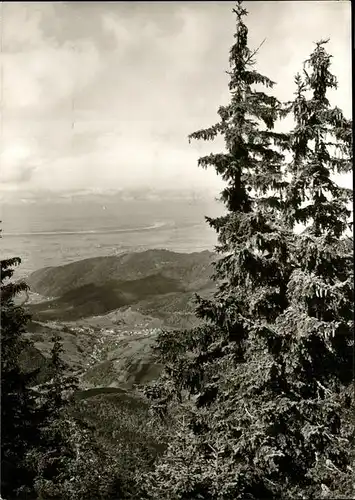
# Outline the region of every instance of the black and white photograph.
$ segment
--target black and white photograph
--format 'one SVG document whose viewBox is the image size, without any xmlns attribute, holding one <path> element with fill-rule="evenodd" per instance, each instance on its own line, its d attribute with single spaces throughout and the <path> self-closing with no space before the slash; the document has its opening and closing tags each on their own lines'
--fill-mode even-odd
<svg viewBox="0 0 355 500">
<path fill-rule="evenodd" d="M 352 6 L 350 0 L 120 1 L 7 1 L 0 2 L 0 218 L 1 500 L 282 500 L 355 499 L 355 399 L 352 80 Z"/>
</svg>

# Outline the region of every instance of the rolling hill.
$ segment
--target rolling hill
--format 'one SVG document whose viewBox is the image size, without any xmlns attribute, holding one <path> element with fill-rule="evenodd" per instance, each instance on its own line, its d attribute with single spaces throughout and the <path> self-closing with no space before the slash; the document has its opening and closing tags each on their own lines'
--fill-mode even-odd
<svg viewBox="0 0 355 500">
<path fill-rule="evenodd" d="M 208 251 L 186 254 L 162 250 L 148 250 L 143 252 L 133 252 L 115 256 L 99 257 L 82 260 L 61 266 L 40 269 L 32 273 L 28 279 L 31 290 L 47 297 L 57 297 L 86 285 L 93 285 L 100 286 L 110 283 L 117 282 L 121 284 L 125 281 L 133 281 L 159 275 L 164 278 L 179 282 L 188 290 L 196 290 L 204 287 L 209 281 L 211 273 L 211 264 L 216 255 Z M 148 279 L 145 286 L 149 285 Z"/>
<path fill-rule="evenodd" d="M 210 276 L 212 272 L 211 264 L 215 255 L 210 252 L 183 254 L 162 250 L 151 250 L 143 252 L 82 260 L 62 266 L 41 269 L 31 274 L 28 279 L 31 291 L 53 299 L 29 305 L 30 311 L 34 318 L 43 321 L 53 320 L 68 321 L 104 314 L 119 308 L 150 302 L 154 313 L 160 309 L 160 298 L 163 304 L 166 300 L 181 304 L 188 301 L 196 291 L 206 290 L 212 286 Z M 178 308 L 170 313 L 182 310 Z"/>
<path fill-rule="evenodd" d="M 161 368 L 155 364 L 152 348 L 157 331 L 163 327 L 172 331 L 176 328 L 187 328 L 195 325 L 199 322 L 194 313 L 194 294 L 209 295 L 215 287 L 210 279 L 214 254 L 210 252 L 183 254 L 160 249 L 114 256 L 87 259 L 61 266 L 41 269 L 31 274 L 28 280 L 31 291 L 42 296 L 42 300 L 26 304 L 33 320 L 28 326 L 28 338 L 32 339 L 36 350 L 26 355 L 26 362 L 31 364 L 31 357 L 45 369 L 45 361 L 42 357 L 48 358 L 52 343 L 51 338 L 54 331 L 62 339 L 65 361 L 74 369 L 83 372 L 82 381 L 84 387 L 105 387 L 109 386 L 130 388 L 149 382 L 158 376 Z"/>
</svg>

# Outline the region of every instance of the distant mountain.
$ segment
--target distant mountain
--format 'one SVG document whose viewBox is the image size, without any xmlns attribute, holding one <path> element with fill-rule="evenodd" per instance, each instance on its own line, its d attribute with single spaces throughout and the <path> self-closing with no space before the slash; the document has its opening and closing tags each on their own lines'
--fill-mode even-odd
<svg viewBox="0 0 355 500">
<path fill-rule="evenodd" d="M 205 287 L 209 282 L 212 271 L 211 264 L 215 258 L 214 253 L 207 251 L 187 254 L 174 252 L 166 250 L 148 250 L 143 252 L 135 252 L 112 256 L 91 258 L 74 262 L 62 266 L 45 268 L 33 272 L 28 279 L 31 290 L 43 296 L 52 297 L 61 297 L 64 301 L 73 299 L 75 294 L 63 298 L 63 295 L 75 290 L 86 293 L 86 286 L 91 285 L 98 287 L 107 287 L 111 290 L 115 287 L 123 292 L 129 293 L 136 289 L 136 293 L 143 298 L 149 287 L 152 294 L 168 293 L 181 290 L 196 290 Z M 124 281 L 133 282 L 125 285 Z M 144 280 L 138 281 L 134 284 L 134 280 Z"/>
<path fill-rule="evenodd" d="M 218 194 L 218 190 L 204 189 L 163 189 L 141 188 L 115 189 L 107 189 L 93 188 L 91 189 L 85 189 L 66 191 L 39 190 L 35 191 L 18 190 L 6 191 L 0 191 L 0 202 L 8 204 L 22 204 L 42 202 L 62 203 L 68 201 L 79 203 L 83 200 L 87 201 L 88 199 L 105 200 L 111 198 L 124 201 L 136 201 L 148 200 L 152 201 L 191 200 L 214 200 Z"/>
<path fill-rule="evenodd" d="M 40 318 L 50 320 L 74 320 L 94 315 L 103 314 L 116 309 L 134 304 L 148 297 L 158 296 L 174 292 L 185 291 L 181 283 L 177 280 L 171 279 L 160 274 L 156 274 L 135 280 L 120 281 L 110 280 L 100 285 L 93 283 L 87 284 L 74 288 L 55 299 L 42 303 L 35 304 L 31 306 L 31 312 L 36 318 L 36 313 L 40 313 Z"/>
</svg>

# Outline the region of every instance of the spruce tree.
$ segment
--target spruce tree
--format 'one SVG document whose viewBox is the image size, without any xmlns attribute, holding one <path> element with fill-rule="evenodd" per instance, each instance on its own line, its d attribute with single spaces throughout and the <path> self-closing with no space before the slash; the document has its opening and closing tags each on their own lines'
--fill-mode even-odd
<svg viewBox="0 0 355 500">
<path fill-rule="evenodd" d="M 31 388 L 36 372 L 24 374 L 21 369 L 19 362 L 19 356 L 28 343 L 24 336 L 26 324 L 29 318 L 23 307 L 15 304 L 14 299 L 17 294 L 27 290 L 27 286 L 23 281 L 13 282 L 14 267 L 20 264 L 21 260 L 17 257 L 0 261 L 0 274 L 1 288 L 0 293 L 1 327 L 1 493 L 4 498 L 25 498 L 32 493 L 33 477 L 25 462 L 26 452 L 36 443 L 38 436 L 38 423 L 35 396 Z"/>
<path fill-rule="evenodd" d="M 40 428 L 40 434 L 36 449 L 29 453 L 27 459 L 35 474 L 34 481 L 34 488 L 39 498 L 65 500 L 108 500 L 112 498 L 118 498 L 121 485 L 118 479 L 118 472 L 114 466 L 114 462 L 98 443 L 94 428 L 83 419 L 78 417 L 77 404 L 75 394 L 79 389 L 79 380 L 63 359 L 63 348 L 61 340 L 57 334 L 52 337 L 53 346 L 51 352 L 49 367 L 52 379 L 38 387 L 38 410 L 42 418 L 42 424 Z"/>
<path fill-rule="evenodd" d="M 162 381 L 149 391 L 160 413 L 173 419 L 174 429 L 169 450 L 147 478 L 144 493 L 148 498 L 183 499 L 294 498 L 349 497 L 353 488 L 353 404 L 350 388 L 353 382 L 352 359 L 353 298 L 352 251 L 343 237 L 348 224 L 347 204 L 351 193 L 331 182 L 331 171 L 346 172 L 351 168 L 351 124 L 338 108 L 332 109 L 326 97 L 326 89 L 337 84 L 329 70 L 330 59 L 320 42 L 305 66 L 304 79 L 297 77 L 297 96 L 282 112 L 275 98 L 250 90 L 253 83 L 271 84 L 252 68 L 243 17 L 246 13 L 239 1 L 235 11 L 237 18 L 236 42 L 231 51 L 231 104 L 218 110 L 222 121 L 209 129 L 191 134 L 194 139 L 213 139 L 219 132 L 225 136 L 227 153 L 200 158 L 200 166 L 212 165 L 228 184 L 221 196 L 228 210 L 226 216 L 208 220 L 218 233 L 219 243 L 217 250 L 223 255 L 216 265 L 217 292 L 212 300 L 198 299 L 197 314 L 206 321 L 201 327 L 172 336 L 165 332 L 160 335 L 157 350 L 166 367 Z M 283 137 L 270 131 L 277 116 L 293 111 L 297 127 Z M 288 165 L 276 150 L 292 152 L 292 162 Z M 300 235 L 294 232 L 296 222 L 307 226 Z M 259 119 L 264 121 L 267 130 L 260 128 Z M 304 95 L 308 90 L 312 94 L 310 100 Z"/>
<path fill-rule="evenodd" d="M 204 321 L 203 325 L 193 330 L 175 333 L 173 337 L 164 331 L 158 339 L 158 353 L 166 368 L 161 384 L 149 390 L 151 398 L 157 397 L 160 410 L 164 412 L 164 405 L 173 409 L 175 430 L 169 449 L 153 474 L 148 477 L 146 492 L 149 497 L 171 499 L 194 498 L 209 499 L 270 498 L 274 492 L 275 453 L 274 436 L 269 437 L 264 413 L 268 404 L 270 414 L 274 411 L 284 391 L 284 366 L 280 357 L 281 341 L 277 333 L 276 320 L 288 307 L 287 284 L 293 268 L 290 256 L 293 246 L 293 234 L 287 227 L 281 209 L 284 205 L 287 185 L 283 175 L 284 155 L 277 149 L 288 145 L 288 136 L 273 131 L 274 123 L 283 111 L 275 97 L 254 87 L 271 89 L 275 83 L 255 69 L 255 53 L 248 48 L 248 30 L 244 22 L 246 11 L 240 1 L 234 10 L 237 20 L 235 42 L 230 51 L 230 104 L 219 108 L 220 121 L 214 126 L 191 134 L 190 139 L 213 140 L 219 133 L 224 137 L 226 152 L 201 157 L 198 164 L 203 167 L 213 166 L 227 184 L 220 197 L 227 209 L 226 216 L 206 219 L 218 234 L 217 252 L 222 255 L 215 266 L 216 293 L 211 301 L 198 297 L 197 314 Z"/>
<path fill-rule="evenodd" d="M 71 449 L 67 445 L 68 440 L 72 438 L 65 427 L 65 410 L 70 406 L 70 396 L 78 387 L 78 379 L 67 373 L 68 367 L 62 360 L 63 348 L 59 336 L 55 334 L 52 339 L 53 344 L 48 365 L 48 369 L 51 376 L 50 380 L 40 385 L 37 389 L 38 399 L 38 411 L 41 415 L 40 435 L 36 448 L 28 453 L 27 460 L 34 472 L 35 476 L 34 482 L 36 491 L 40 498 L 63 498 L 62 491 L 62 484 L 68 476 L 68 462 L 74 455 Z"/>
<path fill-rule="evenodd" d="M 88 498 L 90 492 L 80 496 L 80 488 L 90 485 L 84 473 L 85 468 L 81 466 L 82 476 L 75 474 L 75 483 L 70 482 L 74 464 L 78 464 L 76 448 L 85 445 L 76 442 L 80 431 L 72 432 L 72 428 L 75 423 L 66 413 L 71 403 L 69 395 L 79 387 L 77 378 L 67 373 L 67 367 L 61 358 L 63 349 L 59 338 L 55 337 L 50 361 L 51 381 L 35 388 L 37 370 L 24 374 L 19 363 L 21 353 L 29 346 L 30 341 L 24 337 L 27 323 L 30 317 L 22 306 L 15 304 L 14 299 L 17 294 L 28 291 L 28 285 L 22 281 L 13 281 L 14 267 L 22 261 L 18 258 L 1 260 L 1 422 L 1 495 L 7 500 L 18 498 Z M 78 485 L 77 497 L 73 496 L 73 484 Z M 83 455 L 80 460 L 85 461 L 90 457 Z M 83 424 L 77 423 L 76 427 L 83 428 Z M 96 450 L 93 444 L 90 449 Z M 94 474 L 90 481 L 94 481 Z"/>
<path fill-rule="evenodd" d="M 352 168 L 352 124 L 337 107 L 332 107 L 328 99 L 328 90 L 337 88 L 336 77 L 330 72 L 331 57 L 325 50 L 326 42 L 321 41 L 304 64 L 303 74 L 296 76 L 296 96 L 289 109 L 294 115 L 295 127 L 291 134 L 292 161 L 288 165 L 289 182 L 285 204 L 286 220 L 293 229 L 298 222 L 305 228 L 297 237 L 292 258 L 296 264 L 288 285 L 289 308 L 278 318 L 279 332 L 289 341 L 283 355 L 290 393 L 297 395 L 297 406 L 293 413 L 293 426 L 289 421 L 288 434 L 293 436 L 295 452 L 299 455 L 293 462 L 293 469 L 298 475 L 288 477 L 291 494 L 305 498 L 346 497 L 354 490 L 354 422 L 355 411 L 353 393 L 354 374 L 353 365 L 353 249 L 345 235 L 351 226 L 348 206 L 352 199 L 352 190 L 341 187 L 331 178 L 331 174 L 349 172 Z"/>
</svg>

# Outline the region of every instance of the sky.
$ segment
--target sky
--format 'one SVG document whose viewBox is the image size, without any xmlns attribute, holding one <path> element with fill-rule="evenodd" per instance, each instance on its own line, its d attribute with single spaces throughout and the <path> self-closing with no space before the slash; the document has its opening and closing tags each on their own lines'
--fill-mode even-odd
<svg viewBox="0 0 355 500">
<path fill-rule="evenodd" d="M 197 165 L 198 156 L 220 150 L 221 144 L 188 142 L 188 133 L 217 123 L 217 107 L 228 102 L 228 59 L 235 26 L 232 2 L 103 2 L 4 2 L 0 6 L 1 70 L 0 192 L 93 190 L 143 188 L 214 190 L 222 185 L 213 170 L 202 170 Z M 275 95 L 280 99 L 291 99 L 294 91 L 294 76 L 313 49 L 315 41 L 329 37 L 328 51 L 334 56 L 332 69 L 338 78 L 339 89 L 331 98 L 351 118 L 351 26 L 350 1 L 267 1 L 247 2 L 250 47 L 255 48 L 265 39 L 257 58 L 257 69 L 276 82 Z"/>
</svg>

